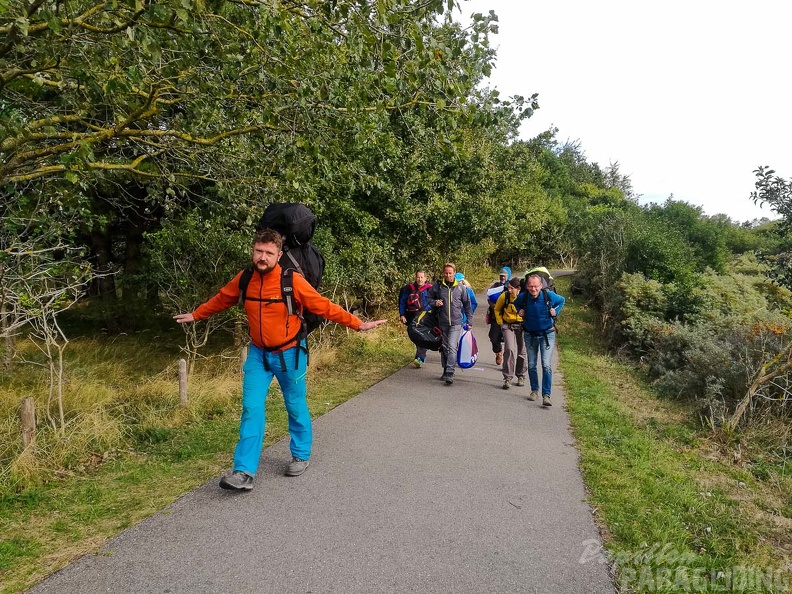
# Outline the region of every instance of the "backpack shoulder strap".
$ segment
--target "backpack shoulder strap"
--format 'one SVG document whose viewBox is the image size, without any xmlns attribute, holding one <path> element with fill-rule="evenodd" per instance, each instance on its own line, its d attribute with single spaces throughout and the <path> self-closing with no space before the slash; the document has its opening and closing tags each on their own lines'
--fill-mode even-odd
<svg viewBox="0 0 792 594">
<path fill-rule="evenodd" d="M 281 276 L 281 292 L 282 298 L 287 308 L 288 315 L 299 315 L 298 309 L 295 304 L 294 294 L 293 277 L 294 269 L 290 268 L 283 268 Z"/>
<path fill-rule="evenodd" d="M 548 290 L 543 288 L 542 293 L 544 297 L 545 303 L 548 309 L 548 313 L 553 323 L 553 327 L 557 333 L 556 316 L 550 314 L 550 310 L 552 309 L 549 296 L 548 294 Z"/>
<path fill-rule="evenodd" d="M 500 310 L 500 315 L 502 319 L 504 313 L 510 302 L 510 295 L 507 290 L 505 292 L 504 303 L 502 308 Z"/>
<path fill-rule="evenodd" d="M 253 274 L 253 270 L 252 266 L 245 268 L 239 280 L 239 297 L 238 304 L 243 307 L 246 297 L 247 289 Z"/>
<path fill-rule="evenodd" d="M 549 296 L 548 294 L 548 290 L 544 287 L 541 291 L 544 298 L 544 301 L 548 309 L 548 314 L 550 309 L 552 309 Z"/>
<path fill-rule="evenodd" d="M 294 269 L 305 278 L 305 275 L 300 265 L 291 253 L 291 252 L 287 250 L 284 253 L 285 256 L 287 256 L 293 265 Z M 284 267 L 284 271 L 288 268 Z"/>
</svg>

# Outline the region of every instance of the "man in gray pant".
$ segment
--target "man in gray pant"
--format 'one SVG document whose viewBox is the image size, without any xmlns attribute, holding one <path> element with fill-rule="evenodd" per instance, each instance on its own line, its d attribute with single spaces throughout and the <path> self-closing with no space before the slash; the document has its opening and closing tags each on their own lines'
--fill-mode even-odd
<svg viewBox="0 0 792 594">
<path fill-rule="evenodd" d="M 443 280 L 436 283 L 431 290 L 430 301 L 435 307 L 438 318 L 438 324 L 442 332 L 441 363 L 444 371 L 441 378 L 448 385 L 453 384 L 457 357 L 458 345 L 462 328 L 462 316 L 463 308 L 466 315 L 468 325 L 472 328 L 473 313 L 466 287 L 455 279 L 456 267 L 454 263 L 446 263 L 443 272 Z"/>
</svg>

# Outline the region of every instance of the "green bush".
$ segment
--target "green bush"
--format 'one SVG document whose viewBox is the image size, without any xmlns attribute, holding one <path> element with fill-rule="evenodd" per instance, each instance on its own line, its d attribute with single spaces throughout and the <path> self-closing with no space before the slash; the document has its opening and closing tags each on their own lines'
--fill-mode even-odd
<svg viewBox="0 0 792 594">
<path fill-rule="evenodd" d="M 604 295 L 602 307 L 606 336 L 611 346 L 634 360 L 640 361 L 659 392 L 673 398 L 702 399 L 710 403 L 719 401 L 728 411 L 743 397 L 765 363 L 788 347 L 792 334 L 792 319 L 784 312 L 789 310 L 792 293 L 768 281 L 754 257 L 744 257 L 735 262 L 730 273 L 723 276 L 710 270 L 696 277 L 693 288 L 685 289 L 674 283 L 664 283 L 645 277 L 642 273 L 625 274 Z M 783 386 L 792 379 L 788 374 L 762 388 L 765 402 L 786 398 Z M 688 316 L 679 316 L 681 300 L 688 303 Z"/>
</svg>

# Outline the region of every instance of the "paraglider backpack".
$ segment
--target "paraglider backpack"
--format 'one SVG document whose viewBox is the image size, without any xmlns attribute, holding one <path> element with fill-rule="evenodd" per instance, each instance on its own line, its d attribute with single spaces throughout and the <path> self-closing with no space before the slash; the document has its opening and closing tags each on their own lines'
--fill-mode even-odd
<svg viewBox="0 0 792 594">
<path fill-rule="evenodd" d="M 528 276 L 535 275 L 539 276 L 542 280 L 542 288 L 556 293 L 554 282 L 554 279 L 546 267 L 541 266 L 539 267 L 535 267 L 526 271 L 524 277 L 521 281 L 521 292 L 525 291 L 526 289 L 527 280 Z"/>
<path fill-rule="evenodd" d="M 429 349 L 437 352 L 442 346 L 442 332 L 438 325 L 437 316 L 436 311 L 431 311 L 422 311 L 416 316 L 412 320 L 407 329 L 409 338 L 416 346 Z"/>
<path fill-rule="evenodd" d="M 281 298 L 276 300 L 265 300 L 269 302 L 284 302 L 287 308 L 288 314 L 298 316 L 301 326 L 296 338 L 297 344 L 301 344 L 304 338 L 321 324 L 322 317 L 310 312 L 303 312 L 302 307 L 295 301 L 293 293 L 293 272 L 301 274 L 315 289 L 319 289 L 325 266 L 324 258 L 316 247 L 311 241 L 317 224 L 317 217 L 304 205 L 297 203 L 275 203 L 268 206 L 256 227 L 257 231 L 267 228 L 277 230 L 283 237 L 283 254 L 279 261 L 281 268 Z M 243 271 L 239 281 L 239 304 L 243 306 L 245 301 L 255 299 L 247 296 L 247 290 L 254 271 L 251 265 Z M 286 343 L 267 349 L 275 351 L 294 341 L 294 338 Z M 295 359 L 296 366 L 299 358 Z"/>
<path fill-rule="evenodd" d="M 320 286 L 325 266 L 324 258 L 316 247 L 311 241 L 317 225 L 317 217 L 307 206 L 297 203 L 275 203 L 268 206 L 256 227 L 257 231 L 268 228 L 278 231 L 283 237 L 283 254 L 279 261 L 282 270 L 281 285 L 282 302 L 285 302 L 290 315 L 299 315 L 301 322 L 301 338 L 306 336 L 321 324 L 322 318 L 310 312 L 302 312 L 300 307 L 294 302 L 292 274 L 296 271 L 300 274 L 318 291 Z M 253 273 L 252 265 L 242 273 L 239 284 L 241 306 L 247 298 L 246 291 Z"/>
</svg>

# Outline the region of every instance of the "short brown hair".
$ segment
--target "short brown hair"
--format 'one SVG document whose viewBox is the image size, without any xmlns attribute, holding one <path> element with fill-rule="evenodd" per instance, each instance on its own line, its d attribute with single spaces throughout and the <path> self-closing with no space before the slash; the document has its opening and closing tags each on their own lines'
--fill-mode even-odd
<svg viewBox="0 0 792 594">
<path fill-rule="evenodd" d="M 253 245 L 260 243 L 271 243 L 277 246 L 278 250 L 282 249 L 283 238 L 280 233 L 272 229 L 262 229 L 257 231 L 253 239 Z"/>
<path fill-rule="evenodd" d="M 513 278 L 508 281 L 509 285 L 514 288 L 520 288 L 520 280 L 517 278 Z"/>
<path fill-rule="evenodd" d="M 449 267 L 453 269 L 456 272 L 457 269 L 455 264 L 450 262 L 448 262 L 444 264 L 444 269 Z"/>
</svg>

